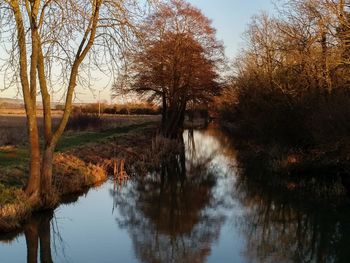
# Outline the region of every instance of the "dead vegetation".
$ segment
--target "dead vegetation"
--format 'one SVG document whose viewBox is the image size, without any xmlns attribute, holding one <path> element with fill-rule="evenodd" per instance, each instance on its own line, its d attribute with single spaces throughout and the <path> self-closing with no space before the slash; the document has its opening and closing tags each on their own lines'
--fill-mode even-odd
<svg viewBox="0 0 350 263">
<path fill-rule="evenodd" d="M 54 185 L 60 195 L 70 194 L 74 193 L 81 192 L 88 187 L 107 179 L 107 174 L 105 168 L 101 165 L 86 163 L 82 160 L 75 156 L 68 154 L 63 153 L 59 153 L 54 156 L 54 178 Z"/>
<path fill-rule="evenodd" d="M 130 178 L 125 170 L 125 160 L 123 159 L 115 159 L 111 160 L 113 164 L 113 178 L 116 185 L 117 182 L 120 186 L 122 184 Z"/>
<path fill-rule="evenodd" d="M 172 153 L 175 153 L 181 151 L 180 146 L 177 140 L 171 139 L 165 137 L 160 134 L 157 134 L 152 140 L 151 148 L 149 150 L 146 155 L 152 161 L 154 165 L 158 163 L 162 160 L 166 160 Z"/>
<path fill-rule="evenodd" d="M 22 190 L 12 187 L 6 187 L 0 183 L 0 229 L 4 231 L 8 231 L 19 227 L 20 223 L 19 218 L 26 218 L 30 213 L 30 206 L 28 202 L 27 198 Z"/>
</svg>

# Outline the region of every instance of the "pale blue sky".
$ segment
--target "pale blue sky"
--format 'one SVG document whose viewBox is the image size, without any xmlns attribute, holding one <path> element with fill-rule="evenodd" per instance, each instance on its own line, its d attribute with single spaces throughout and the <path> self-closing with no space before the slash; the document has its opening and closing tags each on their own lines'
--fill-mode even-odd
<svg viewBox="0 0 350 263">
<path fill-rule="evenodd" d="M 224 41 L 224 44 L 226 48 L 226 55 L 231 58 L 235 56 L 242 46 L 242 35 L 246 29 L 251 17 L 261 11 L 265 11 L 271 14 L 274 10 L 274 6 L 272 0 L 187 0 L 192 4 L 202 10 L 203 13 L 213 21 L 213 25 L 217 30 L 217 34 L 219 39 Z"/>
<path fill-rule="evenodd" d="M 187 0 L 192 4 L 202 10 L 205 15 L 213 21 L 213 25 L 217 30 L 218 39 L 223 41 L 226 49 L 226 53 L 227 57 L 232 58 L 237 54 L 242 47 L 243 44 L 242 35 L 246 29 L 251 17 L 261 11 L 265 11 L 271 14 L 274 10 L 274 5 L 272 4 L 272 0 Z M 78 88 L 79 96 L 80 101 L 89 102 L 95 102 L 97 99 L 96 93 L 94 98 L 90 91 Z M 14 90 L 7 90 L 3 92 L 0 91 L 0 97 L 12 98 L 18 93 Z M 110 88 L 108 87 L 101 91 L 101 98 L 110 101 Z M 0 88 L 2 88 L 2 77 L 0 71 Z"/>
</svg>

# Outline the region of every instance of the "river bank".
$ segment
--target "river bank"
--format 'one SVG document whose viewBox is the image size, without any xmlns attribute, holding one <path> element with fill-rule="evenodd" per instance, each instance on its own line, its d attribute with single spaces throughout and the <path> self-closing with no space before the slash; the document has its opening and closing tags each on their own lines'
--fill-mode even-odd
<svg viewBox="0 0 350 263">
<path fill-rule="evenodd" d="M 90 187 L 106 180 L 109 175 L 113 174 L 113 162 L 123 162 L 128 173 L 132 173 L 131 164 L 142 163 L 144 154 L 146 153 L 156 129 L 158 123 L 157 119 L 140 116 L 138 120 L 132 122 L 125 125 L 118 125 L 100 130 L 92 131 L 94 130 L 76 132 L 72 131 L 66 132 L 58 146 L 54 158 L 53 178 L 56 200 L 53 206 L 57 206 L 66 195 L 82 192 Z M 27 178 L 27 166 L 28 154 L 25 145 L 17 145 L 15 146 L 4 146 L 0 148 L 0 155 L 1 159 L 0 166 L 0 232 L 5 232 L 12 231 L 20 227 L 30 216 L 37 209 L 31 205 L 27 199 L 23 191 Z"/>
<path fill-rule="evenodd" d="M 246 128 L 247 123 L 242 124 L 242 122 L 232 123 L 222 120 L 220 125 L 225 134 L 230 138 L 230 142 L 239 153 L 237 158 L 242 167 L 246 176 L 256 183 L 265 185 L 272 191 L 284 192 L 289 194 L 293 198 L 297 200 L 308 200 L 314 202 L 327 202 L 332 203 L 342 201 L 349 198 L 349 192 L 350 164 L 348 156 L 349 143 L 343 140 L 330 140 L 329 142 L 316 145 L 301 146 L 296 143 L 284 143 L 272 137 L 268 138 L 268 134 L 266 134 L 264 139 L 260 136 L 255 136 L 254 132 L 248 131 L 244 134 L 243 129 Z"/>
</svg>

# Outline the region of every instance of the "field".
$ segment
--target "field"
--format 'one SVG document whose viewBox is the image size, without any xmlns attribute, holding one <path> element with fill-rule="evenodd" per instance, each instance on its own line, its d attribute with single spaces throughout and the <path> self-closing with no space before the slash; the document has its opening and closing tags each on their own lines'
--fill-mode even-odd
<svg viewBox="0 0 350 263">
<path fill-rule="evenodd" d="M 25 113 L 23 109 L 0 109 L 0 147 L 12 145 L 16 145 L 16 146 L 25 144 L 27 142 L 27 138 L 26 121 Z M 98 127 L 91 126 L 83 130 L 102 130 L 137 124 L 142 122 L 157 121 L 159 120 L 159 116 L 153 115 L 154 116 L 146 115 L 114 115 L 104 114 L 101 118 Z M 52 111 L 53 121 L 53 125 L 56 126 L 59 122 L 63 111 L 55 110 Z M 40 132 L 42 130 L 42 126 L 43 120 L 42 113 L 39 109 L 38 119 L 39 127 Z"/>
<path fill-rule="evenodd" d="M 89 126 L 84 129 L 80 129 L 76 130 L 72 129 L 66 131 L 59 142 L 56 149 L 57 152 L 72 152 L 78 148 L 82 148 L 73 154 L 77 157 L 81 151 L 87 153 L 94 151 L 87 150 L 105 145 L 109 145 L 113 140 L 115 144 L 116 138 L 120 139 L 119 145 L 124 145 L 126 149 L 130 146 L 124 144 L 128 137 L 141 137 L 145 131 L 141 131 L 150 127 L 153 132 L 159 120 L 159 116 L 149 116 L 103 115 L 97 126 Z M 22 112 L 18 111 L 11 114 L 0 114 L 0 184 L 9 185 L 19 187 L 23 187 L 26 181 L 27 167 L 29 156 L 27 142 L 26 119 Z M 60 119 L 60 114 L 54 114 L 54 125 L 58 123 Z M 105 155 L 105 153 L 94 152 L 94 156 L 97 160 L 100 154 Z M 39 117 L 39 129 L 41 129 L 41 121 L 42 117 Z M 83 160 L 87 156 L 79 156 Z M 89 161 L 93 159 L 90 154 Z M 105 156 L 104 157 L 109 158 L 112 156 Z"/>
</svg>

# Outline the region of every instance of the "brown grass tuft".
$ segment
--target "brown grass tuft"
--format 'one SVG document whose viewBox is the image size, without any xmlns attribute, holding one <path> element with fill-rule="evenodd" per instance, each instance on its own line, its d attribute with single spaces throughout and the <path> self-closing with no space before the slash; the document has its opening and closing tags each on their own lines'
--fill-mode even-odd
<svg viewBox="0 0 350 263">
<path fill-rule="evenodd" d="M 23 220 L 29 216 L 31 209 L 30 205 L 25 194 L 22 190 L 15 188 L 11 188 L 5 187 L 0 184 L 0 229 L 5 232 L 16 228 L 20 226 L 21 220 Z"/>
<path fill-rule="evenodd" d="M 62 195 L 69 194 L 83 191 L 86 187 L 90 186 L 107 179 L 107 175 L 105 170 L 102 166 L 96 165 L 90 163 L 86 163 L 82 160 L 72 155 L 61 153 L 57 153 L 54 158 L 54 184 L 61 196 Z"/>
<path fill-rule="evenodd" d="M 181 144 L 176 140 L 167 138 L 159 134 L 152 139 L 152 142 L 151 147 L 148 153 L 148 158 L 154 162 L 157 163 L 165 159 L 173 153 L 177 153 L 181 150 L 180 148 Z"/>
</svg>

